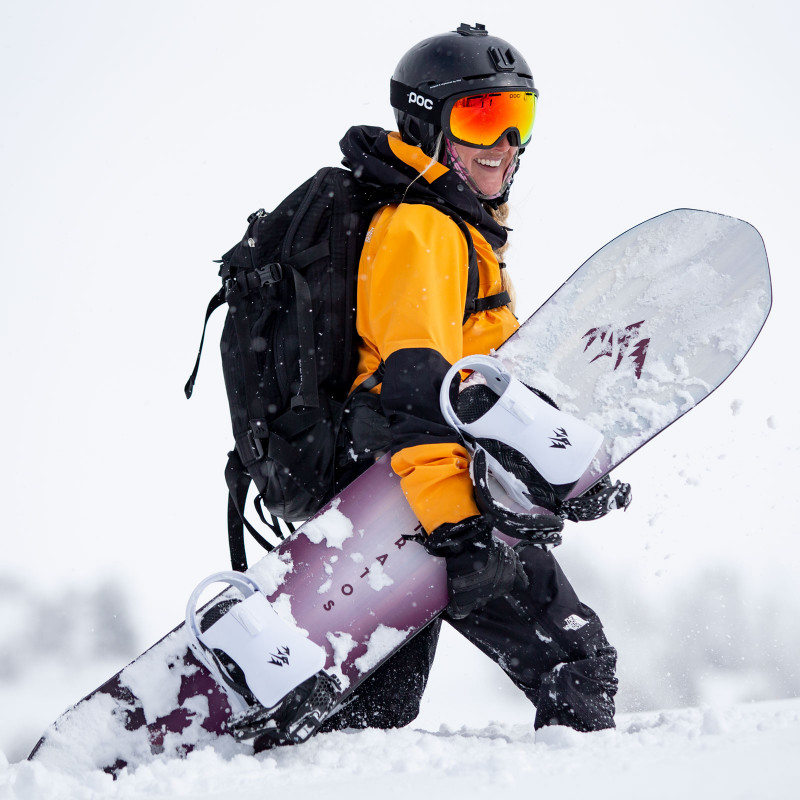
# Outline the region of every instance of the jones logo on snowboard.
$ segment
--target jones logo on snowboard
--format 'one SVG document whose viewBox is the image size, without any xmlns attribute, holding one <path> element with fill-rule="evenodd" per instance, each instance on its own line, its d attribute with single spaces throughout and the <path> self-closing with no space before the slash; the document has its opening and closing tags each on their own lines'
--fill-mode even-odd
<svg viewBox="0 0 800 800">
<path fill-rule="evenodd" d="M 638 380 L 641 376 L 650 342 L 650 337 L 640 339 L 633 344 L 634 337 L 638 334 L 645 321 L 641 320 L 618 331 L 614 326 L 608 325 L 593 328 L 586 332 L 582 338 L 587 340 L 584 351 L 588 350 L 598 339 L 601 346 L 600 352 L 591 359 L 590 364 L 603 357 L 613 357 L 615 346 L 617 355 L 614 370 L 618 369 L 626 356 L 633 360 L 635 367 L 635 375 Z"/>
</svg>

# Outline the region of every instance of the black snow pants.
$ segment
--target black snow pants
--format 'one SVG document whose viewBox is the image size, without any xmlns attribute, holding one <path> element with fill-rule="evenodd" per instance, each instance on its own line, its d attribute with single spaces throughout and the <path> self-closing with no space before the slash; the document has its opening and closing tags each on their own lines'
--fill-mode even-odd
<svg viewBox="0 0 800 800">
<path fill-rule="evenodd" d="M 580 731 L 592 731 L 614 727 L 614 698 L 617 689 L 615 649 L 609 645 L 597 614 L 580 601 L 551 552 L 537 545 L 521 544 L 516 549 L 531 584 L 526 590 L 495 600 L 461 620 L 444 619 L 498 664 L 536 707 L 535 728 L 551 725 L 564 725 Z M 348 704 L 324 724 L 322 731 L 367 727 L 386 728 L 403 727 L 416 718 L 435 652 L 441 618 L 430 625 L 387 661 L 354 692 Z"/>
</svg>

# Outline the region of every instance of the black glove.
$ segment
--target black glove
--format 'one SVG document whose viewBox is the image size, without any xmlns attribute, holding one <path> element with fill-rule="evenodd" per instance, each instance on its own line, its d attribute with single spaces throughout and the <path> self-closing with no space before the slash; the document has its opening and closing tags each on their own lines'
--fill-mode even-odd
<svg viewBox="0 0 800 800">
<path fill-rule="evenodd" d="M 445 557 L 450 599 L 447 609 L 448 614 L 455 619 L 460 619 L 494 599 L 526 588 L 529 582 L 515 551 L 504 542 L 493 535 L 491 521 L 486 517 L 480 515 L 467 518 L 457 523 L 442 524 L 424 540 L 423 544 L 430 554 Z"/>
<path fill-rule="evenodd" d="M 629 484 L 618 481 L 612 485 L 610 476 L 606 475 L 597 484 L 580 496 L 563 502 L 558 512 L 561 517 L 575 522 L 595 520 L 600 518 L 617 509 L 627 510 L 632 498 L 631 488 Z"/>
</svg>

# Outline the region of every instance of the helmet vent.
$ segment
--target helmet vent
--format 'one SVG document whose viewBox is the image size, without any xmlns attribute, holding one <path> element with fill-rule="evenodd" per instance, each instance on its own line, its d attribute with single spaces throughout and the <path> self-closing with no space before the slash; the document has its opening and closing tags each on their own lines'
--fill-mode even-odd
<svg viewBox="0 0 800 800">
<path fill-rule="evenodd" d="M 513 71 L 516 61 L 516 59 L 510 47 L 503 50 L 495 46 L 489 48 L 490 56 L 498 71 Z"/>
</svg>

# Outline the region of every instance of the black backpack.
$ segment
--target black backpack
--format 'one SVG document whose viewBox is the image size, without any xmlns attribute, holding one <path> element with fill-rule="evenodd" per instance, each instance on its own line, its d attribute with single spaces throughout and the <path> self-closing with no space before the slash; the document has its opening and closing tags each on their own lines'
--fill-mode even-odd
<svg viewBox="0 0 800 800">
<path fill-rule="evenodd" d="M 228 527 L 233 569 L 246 570 L 243 525 L 268 550 L 273 548 L 243 516 L 250 480 L 258 489 L 255 505 L 261 519 L 281 538 L 279 518 L 290 524 L 308 518 L 335 494 L 336 445 L 343 413 L 357 369 L 358 349 L 355 312 L 358 260 L 372 215 L 380 206 L 401 200 L 402 189 L 382 189 L 357 182 L 348 169 L 326 167 L 296 189 L 269 214 L 262 209 L 249 216 L 243 239 L 222 257 L 219 273 L 224 285 L 208 304 L 205 323 L 215 309 L 227 302 L 228 312 L 221 339 L 222 362 L 236 448 L 229 454 L 225 477 L 229 490 Z M 468 298 L 464 319 L 477 310 L 508 303 L 507 294 L 477 300 L 478 274 L 472 239 L 464 222 L 444 208 L 467 237 L 470 260 Z M 197 374 L 205 333 L 205 325 L 197 360 L 184 392 L 190 398 Z M 381 369 L 358 388 L 366 391 L 381 382 Z M 262 505 L 272 518 L 267 522 Z"/>
</svg>

